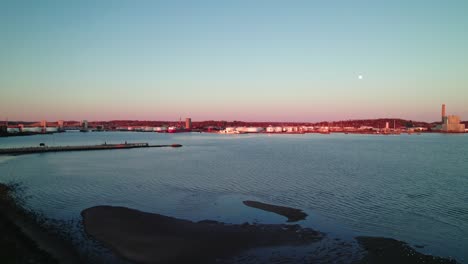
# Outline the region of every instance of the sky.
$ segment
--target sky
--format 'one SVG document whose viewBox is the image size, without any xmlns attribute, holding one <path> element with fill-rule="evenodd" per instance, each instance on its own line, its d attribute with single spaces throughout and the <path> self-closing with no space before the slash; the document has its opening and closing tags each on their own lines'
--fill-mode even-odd
<svg viewBox="0 0 468 264">
<path fill-rule="evenodd" d="M 440 104 L 447 103 L 447 112 L 468 121 L 468 1 L 378 1 L 334 1 L 278 1 L 272 0 L 200 1 L 122 1 L 118 0 L 48 1 L 0 0 L 0 119 L 31 121 L 40 120 L 176 120 L 187 117 L 197 120 L 294 121 L 312 122 L 316 121 L 379 118 L 401 118 L 425 121 L 440 120 Z"/>
</svg>

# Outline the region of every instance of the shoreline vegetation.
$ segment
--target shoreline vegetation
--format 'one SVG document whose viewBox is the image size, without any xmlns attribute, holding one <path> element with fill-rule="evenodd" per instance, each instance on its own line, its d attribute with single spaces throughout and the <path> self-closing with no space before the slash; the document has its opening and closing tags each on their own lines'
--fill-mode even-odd
<svg viewBox="0 0 468 264">
<path fill-rule="evenodd" d="M 264 247 L 285 246 L 297 246 L 320 242 L 327 234 L 294 224 L 230 224 L 209 220 L 195 222 L 123 207 L 103 206 L 95 206 L 82 211 L 83 227 L 86 234 L 112 251 L 115 255 L 131 262 L 146 263 L 215 262 L 229 263 L 230 257 L 234 258 L 246 250 Z M 67 239 L 56 234 L 43 225 L 36 215 L 25 210 L 15 198 L 16 185 L 0 184 L 0 263 L 89 263 L 101 263 L 97 260 L 92 260 L 80 255 L 78 249 Z M 364 252 L 363 258 L 352 264 L 391 263 L 409 263 L 450 264 L 459 263 L 452 259 L 426 255 L 418 252 L 404 242 L 389 238 L 375 237 L 355 237 Z M 307 216 L 302 210 L 252 201 L 244 201 L 247 206 L 279 214 L 291 219 L 305 218 Z"/>
</svg>

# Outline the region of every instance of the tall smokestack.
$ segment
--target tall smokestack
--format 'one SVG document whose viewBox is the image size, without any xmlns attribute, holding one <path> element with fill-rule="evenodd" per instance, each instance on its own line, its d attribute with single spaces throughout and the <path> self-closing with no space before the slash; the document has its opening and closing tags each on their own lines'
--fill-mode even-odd
<svg viewBox="0 0 468 264">
<path fill-rule="evenodd" d="M 445 104 L 442 104 L 442 114 L 441 112 L 442 116 L 442 120 L 446 115 L 446 108 Z"/>
</svg>

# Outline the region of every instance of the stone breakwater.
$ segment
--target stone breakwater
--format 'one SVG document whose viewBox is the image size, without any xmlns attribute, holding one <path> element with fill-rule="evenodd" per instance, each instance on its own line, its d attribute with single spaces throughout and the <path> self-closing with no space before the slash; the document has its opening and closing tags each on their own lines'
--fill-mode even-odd
<svg viewBox="0 0 468 264">
<path fill-rule="evenodd" d="M 304 220 L 307 216 L 307 214 L 302 211 L 302 210 L 289 207 L 274 205 L 264 203 L 256 201 L 243 201 L 244 205 L 258 209 L 278 214 L 284 216 L 288 218 L 287 222 L 296 222 L 302 220 Z"/>
<path fill-rule="evenodd" d="M 57 152 L 74 151 L 82 151 L 103 150 L 122 149 L 145 148 L 168 147 L 174 147 L 172 148 L 183 147 L 179 144 L 159 145 L 151 145 L 147 143 L 124 143 L 122 144 L 108 144 L 96 145 L 74 146 L 43 146 L 35 147 L 13 148 L 8 148 L 0 149 L 0 155 L 17 155 L 37 153 Z"/>
</svg>

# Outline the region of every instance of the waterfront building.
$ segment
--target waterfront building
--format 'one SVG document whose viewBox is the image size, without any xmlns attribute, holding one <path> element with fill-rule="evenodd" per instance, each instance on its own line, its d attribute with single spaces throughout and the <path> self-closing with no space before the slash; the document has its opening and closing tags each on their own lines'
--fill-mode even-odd
<svg viewBox="0 0 468 264">
<path fill-rule="evenodd" d="M 270 126 L 266 128 L 265 131 L 269 133 L 279 133 L 283 132 L 283 127 L 276 127 Z"/>
<path fill-rule="evenodd" d="M 167 132 L 168 128 L 166 127 L 154 127 L 154 132 Z"/>
<path fill-rule="evenodd" d="M 245 133 L 238 130 L 236 129 L 238 128 L 232 127 L 227 127 L 223 130 L 220 130 L 219 133 L 224 134 L 234 134 Z"/>
<path fill-rule="evenodd" d="M 27 132 L 36 133 L 40 133 L 44 130 L 43 129 L 42 127 L 25 127 L 23 126 L 21 130 L 21 132 Z"/>
<path fill-rule="evenodd" d="M 258 133 L 263 131 L 264 129 L 261 127 L 239 127 L 235 128 L 235 130 L 241 133 Z"/>
<path fill-rule="evenodd" d="M 436 127 L 435 130 L 439 130 L 443 132 L 454 133 L 461 133 L 465 132 L 465 125 L 460 123 L 460 117 L 455 115 L 446 115 L 446 108 L 445 104 L 443 104 L 441 113 L 442 123 L 441 125 Z"/>
<path fill-rule="evenodd" d="M 188 129 L 192 129 L 192 125 L 191 118 L 186 118 L 185 123 L 185 128 Z"/>
<path fill-rule="evenodd" d="M 350 131 L 354 131 L 357 129 L 354 127 L 344 127 L 343 130 L 345 131 L 352 132 Z"/>
<path fill-rule="evenodd" d="M 443 121 L 442 127 L 442 131 L 447 132 L 464 132 L 465 130 L 465 126 L 464 124 L 460 124 L 460 120 L 459 116 L 453 115 L 449 115 L 448 117 L 447 115 Z"/>
<path fill-rule="evenodd" d="M 18 133 L 20 132 L 20 128 L 18 127 L 7 127 L 6 130 L 7 133 Z"/>
<path fill-rule="evenodd" d="M 247 129 L 247 133 L 258 133 L 264 131 L 264 128 L 260 127 L 248 127 Z"/>
<path fill-rule="evenodd" d="M 82 120 L 81 124 L 80 125 L 83 130 L 88 130 L 88 121 L 86 120 Z"/>
<path fill-rule="evenodd" d="M 284 127 L 283 131 L 286 132 L 291 133 L 298 132 L 299 130 L 299 128 L 294 126 L 287 126 L 289 127 Z"/>
<path fill-rule="evenodd" d="M 46 127 L 45 130 L 45 132 L 50 132 L 48 133 L 54 132 L 58 132 L 58 127 Z"/>
</svg>

